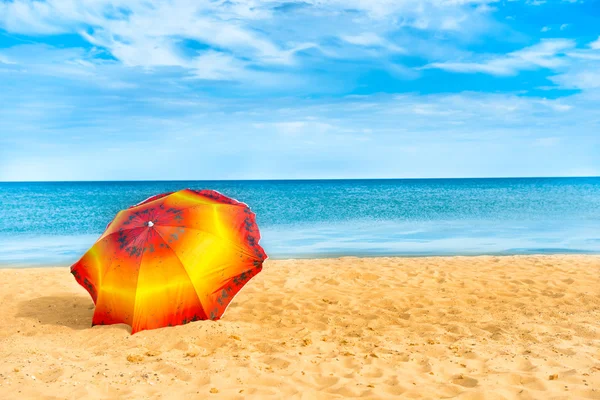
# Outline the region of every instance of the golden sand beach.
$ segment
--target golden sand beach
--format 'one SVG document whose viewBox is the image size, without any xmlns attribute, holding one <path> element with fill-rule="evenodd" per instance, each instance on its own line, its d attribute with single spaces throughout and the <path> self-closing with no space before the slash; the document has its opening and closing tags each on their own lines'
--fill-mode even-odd
<svg viewBox="0 0 600 400">
<path fill-rule="evenodd" d="M 320 399 L 354 397 L 370 398 L 547 399 L 600 399 L 600 256 L 544 256 L 393 258 L 354 258 L 266 261 L 263 271 L 241 291 L 220 321 L 206 321 L 132 334 L 126 325 L 89 327 L 94 307 L 89 295 L 77 284 L 66 268 L 0 269 L 0 399 L 25 398 L 48 399 L 71 398 L 242 398 Z"/>
</svg>

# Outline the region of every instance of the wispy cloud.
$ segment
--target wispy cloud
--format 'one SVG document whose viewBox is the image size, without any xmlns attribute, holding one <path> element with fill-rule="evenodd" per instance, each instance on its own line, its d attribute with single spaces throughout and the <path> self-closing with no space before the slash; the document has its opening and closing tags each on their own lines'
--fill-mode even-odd
<svg viewBox="0 0 600 400">
<path fill-rule="evenodd" d="M 600 39 L 588 44 L 584 47 L 576 47 L 576 41 L 568 39 L 546 39 L 535 45 L 503 55 L 488 55 L 476 61 L 432 63 L 423 68 L 435 68 L 460 73 L 481 73 L 499 76 L 513 76 L 524 70 L 547 69 L 553 73 L 547 77 L 559 87 L 566 89 L 595 90 L 600 88 L 600 48 L 599 44 Z"/>
<path fill-rule="evenodd" d="M 351 44 L 359 46 L 372 47 L 380 47 L 385 48 L 392 52 L 403 53 L 407 52 L 403 48 L 397 45 L 392 43 L 376 34 L 369 32 L 359 34 L 355 35 L 342 35 L 341 38 L 345 41 Z"/>
<path fill-rule="evenodd" d="M 168 2 L 141 0 L 0 0 L 0 129 L 0 179 L 175 179 L 198 178 L 419 177 L 481 175 L 556 175 L 568 170 L 589 171 L 600 170 L 597 105 L 600 95 L 600 39 L 584 41 L 576 35 L 587 28 L 569 13 L 572 30 L 546 24 L 556 7 L 575 7 L 561 1 L 548 8 L 537 1 L 453 0 L 172 0 Z M 563 37 L 543 40 L 538 29 L 545 25 Z"/>
<path fill-rule="evenodd" d="M 566 39 L 548 39 L 542 41 L 538 44 L 516 51 L 506 54 L 482 56 L 481 60 L 461 62 L 450 62 L 432 63 L 424 68 L 432 68 L 443 69 L 448 71 L 466 73 L 484 73 L 493 75 L 504 76 L 514 75 L 522 70 L 531 70 L 539 68 L 548 68 L 552 69 L 565 65 L 565 53 L 575 47 L 575 41 Z"/>
<path fill-rule="evenodd" d="M 29 76 L 34 75 L 67 79 L 71 81 L 77 81 L 83 84 L 92 86 L 117 89 L 132 88 L 137 86 L 134 82 L 124 80 L 119 68 L 113 61 L 95 58 L 97 53 L 94 49 L 86 50 L 79 48 L 57 48 L 40 44 L 24 44 L 5 49 L 0 49 L 0 72 L 5 71 L 13 74 L 12 80 L 20 79 L 18 75 Z"/>
<path fill-rule="evenodd" d="M 201 0 L 195 2 L 176 0 L 167 3 L 136 0 L 93 0 L 81 2 L 70 0 L 16 0 L 0 3 L 0 27 L 10 32 L 37 35 L 78 34 L 92 45 L 103 49 L 125 66 L 146 68 L 179 67 L 190 71 L 190 75 L 203 79 L 241 79 L 254 76 L 249 71 L 268 68 L 278 70 L 300 66 L 297 54 L 310 50 L 318 51 L 322 57 L 381 58 L 381 52 L 337 50 L 330 40 L 332 35 L 341 37 L 346 43 L 364 47 L 378 47 L 388 52 L 402 53 L 405 49 L 385 36 L 404 27 L 425 31 L 463 32 L 473 27 L 479 30 L 491 9 L 484 7 L 495 0 L 405 0 L 401 1 L 381 0 L 310 0 L 299 2 L 284 0 L 215 1 Z M 219 72 L 206 66 L 206 60 L 213 60 L 224 69 Z M 383 65 L 393 66 L 384 60 Z"/>
<path fill-rule="evenodd" d="M 586 69 L 579 68 L 563 74 L 559 74 L 549 79 L 563 87 L 575 89 L 581 89 L 585 90 L 594 89 L 600 89 L 600 73 L 597 68 L 599 67 L 598 63 L 592 68 Z"/>
<path fill-rule="evenodd" d="M 578 89 L 587 91 L 600 89 L 600 59 L 600 40 L 590 43 L 584 48 L 577 49 L 569 52 L 567 54 L 571 61 L 566 68 L 562 68 L 559 74 L 548 78 L 562 87 L 573 89 Z"/>
</svg>

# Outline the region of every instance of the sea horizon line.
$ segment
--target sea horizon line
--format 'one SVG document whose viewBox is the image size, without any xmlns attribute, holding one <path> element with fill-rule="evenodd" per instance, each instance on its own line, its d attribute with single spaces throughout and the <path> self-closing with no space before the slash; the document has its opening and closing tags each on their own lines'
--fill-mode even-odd
<svg viewBox="0 0 600 400">
<path fill-rule="evenodd" d="M 0 181 L 0 184 L 33 183 L 134 183 L 141 182 L 145 183 L 158 182 L 312 182 L 335 181 L 422 181 L 445 180 L 505 180 L 510 179 L 514 180 L 537 179 L 595 179 L 600 178 L 600 176 L 509 176 L 473 177 L 424 177 L 402 178 L 305 178 L 251 179 L 159 179 L 155 180 L 151 179 L 144 179 L 102 180 L 46 180 Z"/>
</svg>

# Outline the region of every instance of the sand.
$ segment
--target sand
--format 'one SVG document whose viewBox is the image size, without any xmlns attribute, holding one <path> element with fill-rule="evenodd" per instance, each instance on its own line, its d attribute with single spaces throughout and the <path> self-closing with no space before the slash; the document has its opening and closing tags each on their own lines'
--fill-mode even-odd
<svg viewBox="0 0 600 400">
<path fill-rule="evenodd" d="M 343 258 L 339 259 L 267 261 L 263 271 L 244 288 L 220 321 L 204 321 L 130 335 L 130 328 L 124 325 L 89 327 L 94 307 L 86 291 L 77 285 L 67 268 L 0 269 L 0 399 L 19 398 L 296 398 L 309 399 L 355 397 L 373 398 L 548 399 L 600 399 L 600 256 L 542 256 L 415 258 Z"/>
</svg>

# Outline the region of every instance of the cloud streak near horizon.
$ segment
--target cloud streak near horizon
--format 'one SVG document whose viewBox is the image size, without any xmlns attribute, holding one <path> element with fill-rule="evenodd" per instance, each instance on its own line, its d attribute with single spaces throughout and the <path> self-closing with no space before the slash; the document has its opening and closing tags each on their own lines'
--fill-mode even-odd
<svg viewBox="0 0 600 400">
<path fill-rule="evenodd" d="M 600 94 L 600 33 L 589 18 L 595 7 L 588 2 L 506 3 L 489 0 L 348 0 L 146 1 L 102 0 L 0 1 L 0 180 L 193 179 L 262 179 L 382 177 L 538 176 L 600 175 L 600 117 L 595 115 Z"/>
</svg>

